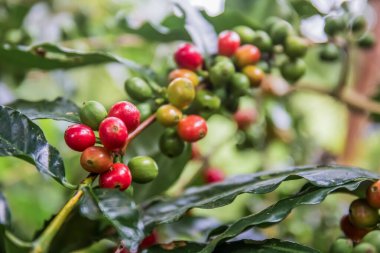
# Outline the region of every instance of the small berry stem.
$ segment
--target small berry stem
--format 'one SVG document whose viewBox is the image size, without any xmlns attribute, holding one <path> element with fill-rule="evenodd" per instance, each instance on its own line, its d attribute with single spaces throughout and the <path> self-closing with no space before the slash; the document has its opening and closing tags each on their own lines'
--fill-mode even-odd
<svg viewBox="0 0 380 253">
<path fill-rule="evenodd" d="M 127 141 L 125 145 L 122 150 L 124 151 L 121 153 L 125 153 L 125 151 L 129 143 L 137 136 L 146 128 L 153 123 L 156 119 L 156 114 L 153 114 L 150 116 L 144 121 L 133 131 L 129 134 Z"/>
</svg>

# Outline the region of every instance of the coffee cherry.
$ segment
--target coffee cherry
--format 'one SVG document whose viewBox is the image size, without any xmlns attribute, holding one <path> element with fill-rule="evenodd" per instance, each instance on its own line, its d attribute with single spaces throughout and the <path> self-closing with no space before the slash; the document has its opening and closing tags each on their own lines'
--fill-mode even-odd
<svg viewBox="0 0 380 253">
<path fill-rule="evenodd" d="M 144 238 L 144 240 L 140 243 L 139 248 L 140 250 L 149 248 L 154 245 L 157 244 L 158 238 L 157 240 L 158 236 L 156 230 L 153 230 L 151 234 Z"/>
<path fill-rule="evenodd" d="M 250 85 L 250 81 L 248 77 L 244 74 L 240 73 L 236 73 L 232 76 L 231 81 L 231 87 L 232 91 L 235 95 L 240 96 L 244 95 L 249 91 Z"/>
<path fill-rule="evenodd" d="M 170 103 L 176 107 L 180 109 L 184 109 L 188 107 L 193 101 L 195 97 L 195 91 L 194 87 L 192 83 L 189 79 L 183 78 L 177 78 L 170 83 L 167 90 L 167 96 Z"/>
<path fill-rule="evenodd" d="M 380 252 L 380 232 L 379 230 L 375 230 L 368 233 L 368 234 L 363 237 L 362 242 L 368 243 L 372 245 L 376 248 L 377 252 Z"/>
<path fill-rule="evenodd" d="M 342 31 L 345 27 L 345 22 L 343 16 L 330 16 L 325 19 L 325 25 L 324 30 L 327 35 L 332 36 L 333 36 Z"/>
<path fill-rule="evenodd" d="M 134 182 L 141 183 L 147 183 L 153 180 L 157 177 L 158 173 L 158 167 L 156 163 L 151 157 L 145 156 L 138 156 L 133 158 L 129 161 L 128 166 L 131 172 L 132 176 Z"/>
<path fill-rule="evenodd" d="M 261 55 L 260 51 L 256 46 L 250 45 L 243 45 L 238 48 L 235 53 L 235 58 L 237 65 L 241 68 L 248 65 L 257 63 L 260 59 Z"/>
<path fill-rule="evenodd" d="M 269 73 L 271 72 L 271 68 L 268 62 L 266 61 L 259 61 L 255 66 L 262 70 L 265 73 Z"/>
<path fill-rule="evenodd" d="M 126 143 L 128 136 L 128 132 L 127 128 L 123 122 L 123 121 L 118 118 L 114 117 L 109 117 L 102 121 L 102 122 L 99 127 L 99 136 L 101 141 L 105 148 L 106 148 L 111 151 L 119 151 L 123 148 Z"/>
<path fill-rule="evenodd" d="M 233 116 L 234 119 L 237 124 L 239 130 L 245 130 L 254 123 L 257 119 L 257 112 L 255 109 L 251 108 L 252 109 L 241 109 L 236 112 Z"/>
<path fill-rule="evenodd" d="M 240 45 L 240 38 L 238 34 L 236 32 L 232 31 L 223 31 L 223 32 L 219 34 L 218 41 L 218 54 L 220 55 L 229 56 L 227 57 L 233 56 L 235 52 Z"/>
<path fill-rule="evenodd" d="M 194 86 L 195 88 L 199 83 L 199 79 L 197 75 L 197 74 L 190 70 L 184 69 L 176 69 L 172 71 L 171 71 L 169 75 L 169 81 L 172 81 L 177 78 L 186 78 L 190 80 Z"/>
<path fill-rule="evenodd" d="M 211 111 L 215 111 L 219 109 L 221 104 L 221 99 L 209 91 L 205 90 L 199 90 L 196 95 L 195 102 L 196 100 L 197 105 L 198 105 L 203 109 Z"/>
<path fill-rule="evenodd" d="M 243 68 L 242 72 L 249 78 L 251 86 L 254 87 L 258 87 L 264 78 L 265 76 L 264 72 L 259 68 L 255 66 L 251 65 L 250 65 Z"/>
<path fill-rule="evenodd" d="M 365 235 L 371 231 L 370 229 L 364 228 L 359 228 L 355 226 L 350 222 L 349 215 L 346 215 L 342 217 L 340 224 L 341 229 L 346 236 L 356 243 L 360 242 Z"/>
<path fill-rule="evenodd" d="M 71 126 L 70 126 L 66 129 L 64 137 L 66 144 L 72 149 L 76 151 L 82 151 L 89 147 L 94 145 L 96 141 L 96 138 L 94 133 L 92 129 L 89 127 L 85 125 L 81 124 L 76 124 Z"/>
<path fill-rule="evenodd" d="M 368 188 L 366 194 L 366 198 L 367 202 L 371 207 L 375 208 L 380 209 L 380 180 L 378 180 L 369 187 Z"/>
<path fill-rule="evenodd" d="M 165 126 L 173 126 L 177 124 L 182 117 L 182 112 L 174 106 L 172 105 L 166 104 L 168 105 L 163 105 L 157 110 L 156 117 L 158 122 Z"/>
<path fill-rule="evenodd" d="M 308 48 L 308 44 L 305 39 L 295 36 L 288 36 L 285 41 L 284 50 L 286 54 L 287 55 L 291 58 L 295 58 L 302 57 L 306 54 Z"/>
<path fill-rule="evenodd" d="M 277 17 L 273 16 L 272 16 L 268 18 L 267 18 L 264 23 L 264 30 L 268 32 L 269 33 L 273 26 L 277 23 L 283 21 L 283 20 Z"/>
<path fill-rule="evenodd" d="M 90 127 L 94 130 L 98 130 L 99 125 L 103 119 L 107 116 L 107 112 L 104 106 L 100 103 L 96 101 L 86 101 L 88 102 L 84 102 L 82 107 L 79 112 L 80 119 L 82 123 Z"/>
<path fill-rule="evenodd" d="M 226 62 L 224 61 L 229 62 L 231 62 L 231 59 L 228 57 L 219 55 L 215 57 L 213 61 L 213 65 L 215 65 L 219 63 L 220 62 Z"/>
<path fill-rule="evenodd" d="M 209 184 L 214 183 L 220 182 L 224 180 L 225 179 L 225 175 L 224 175 L 223 171 L 217 168 L 215 168 L 209 167 L 211 168 L 207 168 L 204 172 L 204 181 Z"/>
<path fill-rule="evenodd" d="M 83 152 L 80 159 L 80 163 L 83 168 L 87 171 L 91 173 L 103 173 L 109 170 L 113 163 L 112 157 L 109 151 L 103 147 L 102 147 L 92 146 L 94 147 L 89 147 L 83 151 Z"/>
<path fill-rule="evenodd" d="M 205 120 L 201 117 L 197 115 L 190 115 L 179 121 L 178 128 L 177 127 L 178 134 L 182 140 L 189 142 L 195 142 L 201 139 L 206 136 L 207 132 L 207 124 Z"/>
<path fill-rule="evenodd" d="M 270 36 L 272 40 L 273 44 L 277 45 L 278 44 L 283 44 L 288 36 L 294 33 L 292 26 L 287 22 L 283 20 L 281 20 L 275 23 L 274 23 L 269 32 Z"/>
<path fill-rule="evenodd" d="M 137 108 L 140 113 L 140 120 L 142 121 L 146 120 L 149 116 L 153 114 L 153 107 L 152 103 L 148 102 L 144 102 L 146 103 L 140 103 L 136 105 Z"/>
<path fill-rule="evenodd" d="M 322 61 L 330 62 L 334 61 L 338 59 L 340 54 L 340 49 L 333 43 L 329 43 L 325 45 L 324 45 L 321 50 L 319 56 Z"/>
<path fill-rule="evenodd" d="M 362 37 L 361 36 L 357 42 L 357 44 L 360 48 L 364 49 L 368 49 L 372 48 L 375 44 L 376 43 L 376 39 L 374 35 L 369 33 L 365 33 Z"/>
<path fill-rule="evenodd" d="M 250 27 L 241 25 L 243 26 L 238 26 L 233 29 L 233 31 L 237 33 L 239 35 L 241 42 L 241 44 L 247 44 L 252 43 L 255 33 Z"/>
<path fill-rule="evenodd" d="M 378 211 L 374 208 L 369 205 L 368 204 L 365 199 L 357 199 L 351 203 L 349 211 L 349 216 L 351 223 L 357 227 L 362 228 L 369 228 L 373 227 L 378 223 L 379 219 Z"/>
<path fill-rule="evenodd" d="M 133 104 L 127 101 L 122 101 L 113 105 L 110 110 L 108 114 L 108 117 L 115 117 L 121 119 L 127 128 L 128 132 L 131 132 L 137 128 L 140 123 L 140 113 L 136 106 Z"/>
<path fill-rule="evenodd" d="M 376 248 L 372 245 L 368 243 L 361 243 L 357 245 L 352 252 L 353 253 L 377 253 Z"/>
<path fill-rule="evenodd" d="M 231 79 L 233 74 L 235 73 L 235 69 L 234 65 L 230 60 L 226 61 L 220 61 L 215 64 L 210 70 L 209 73 L 209 77 L 211 82 L 214 87 L 220 87 L 226 84 Z"/>
<path fill-rule="evenodd" d="M 270 37 L 266 32 L 262 31 L 257 31 L 254 36 L 253 41 L 252 39 L 252 44 L 256 46 L 262 52 L 271 52 L 273 46 L 272 41 Z"/>
<path fill-rule="evenodd" d="M 294 60 L 288 60 L 283 62 L 280 69 L 281 73 L 281 74 L 284 78 L 290 82 L 295 82 L 298 80 L 305 74 L 306 70 L 306 65 L 304 61 L 300 59 L 296 59 Z"/>
<path fill-rule="evenodd" d="M 180 155 L 183 151 L 185 146 L 184 141 L 180 139 L 178 135 L 176 130 L 171 128 L 166 128 L 162 136 L 160 137 L 159 144 L 160 151 L 165 155 L 169 157 L 175 157 Z"/>
<path fill-rule="evenodd" d="M 131 173 L 129 169 L 125 164 L 121 163 L 115 163 L 111 166 L 110 170 L 104 173 L 100 174 L 99 181 L 99 186 L 102 188 L 117 188 L 121 191 L 125 190 L 131 185 L 132 179 Z"/>
<path fill-rule="evenodd" d="M 126 81 L 124 86 L 125 90 L 130 97 L 138 101 L 144 101 L 153 97 L 153 92 L 151 88 L 147 82 L 143 79 L 138 77 L 134 77 L 130 78 Z"/>
<path fill-rule="evenodd" d="M 366 28 L 367 24 L 365 17 L 361 16 L 356 16 L 352 21 L 351 28 L 352 32 L 357 33 L 363 32 Z"/>
<path fill-rule="evenodd" d="M 330 248 L 329 253 L 347 253 L 352 251 L 353 249 L 353 243 L 350 239 L 340 238 L 339 238 L 332 244 Z"/>
<path fill-rule="evenodd" d="M 180 46 L 175 53 L 174 57 L 176 62 L 179 67 L 192 70 L 196 70 L 202 67 L 203 62 L 203 58 L 199 51 L 192 45 L 188 43 L 185 43 Z"/>
</svg>

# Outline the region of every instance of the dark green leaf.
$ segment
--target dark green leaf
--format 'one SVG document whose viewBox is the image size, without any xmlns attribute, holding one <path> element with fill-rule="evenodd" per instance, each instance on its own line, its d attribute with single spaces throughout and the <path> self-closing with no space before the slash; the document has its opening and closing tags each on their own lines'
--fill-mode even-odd
<svg viewBox="0 0 380 253">
<path fill-rule="evenodd" d="M 143 220 L 146 226 L 150 228 L 158 224 L 172 222 L 178 219 L 188 210 L 195 207 L 202 208 L 214 208 L 226 205 L 232 202 L 239 194 L 246 193 L 264 194 L 275 190 L 283 181 L 303 178 L 315 185 L 321 187 L 335 187 L 352 181 L 357 182 L 378 178 L 378 175 L 365 170 L 350 167 L 330 166 L 317 166 L 315 167 L 305 167 L 276 172 L 263 172 L 254 174 L 242 175 L 227 179 L 223 182 L 204 186 L 191 188 L 186 191 L 179 198 L 171 198 L 151 203 L 144 214 Z"/>
<path fill-rule="evenodd" d="M 78 115 L 79 113 L 79 108 L 71 101 L 64 98 L 58 98 L 53 101 L 42 100 L 38 101 L 17 100 L 13 103 L 6 105 L 12 108 L 19 111 L 32 120 L 37 119 L 50 119 L 67 121 L 77 123 L 81 122 Z"/>
<path fill-rule="evenodd" d="M 134 197 L 138 203 L 151 197 L 162 193 L 166 190 L 178 179 L 190 157 L 191 149 L 189 145 L 188 145 L 180 156 L 174 158 L 170 158 L 163 155 L 159 149 L 159 139 L 164 130 L 164 128 L 157 123 L 155 123 L 145 130 L 128 146 L 126 159 L 125 163 L 127 163 L 130 158 L 140 155 L 146 155 L 152 157 L 156 162 L 159 168 L 159 173 L 156 179 L 149 183 L 145 184 L 134 184 Z"/>
<path fill-rule="evenodd" d="M 132 250 L 137 249 L 140 242 L 144 237 L 144 228 L 143 224 L 140 220 L 140 214 L 132 198 L 126 192 L 122 192 L 115 189 L 96 189 L 86 188 L 85 193 L 85 198 L 81 204 L 81 212 L 86 216 L 90 218 L 103 218 L 115 228 L 118 232 L 125 245 Z"/>
<path fill-rule="evenodd" d="M 24 160 L 35 165 L 40 172 L 53 178 L 67 187 L 74 188 L 66 181 L 63 161 L 58 152 L 55 148 L 49 145 L 41 129 L 34 123 L 24 115 L 21 113 L 8 107 L 0 106 L 0 157 L 9 156 L 13 156 Z"/>
<path fill-rule="evenodd" d="M 116 62 L 121 64 L 134 71 L 146 76 L 151 76 L 152 74 L 150 70 L 141 66 L 135 62 L 105 53 L 86 53 L 56 46 L 56 45 L 46 43 L 44 44 L 36 45 L 32 47 L 25 47 L 8 45 L 8 44 L 0 46 L 0 67 L 9 71 L 13 71 L 18 72 L 33 69 L 49 70 L 62 69 L 67 69 L 89 65 Z"/>
<path fill-rule="evenodd" d="M 312 1 L 302 0 L 289 0 L 289 4 L 293 7 L 297 14 L 301 17 L 309 17 L 315 15 L 321 14 L 318 10 L 311 2 Z"/>
</svg>

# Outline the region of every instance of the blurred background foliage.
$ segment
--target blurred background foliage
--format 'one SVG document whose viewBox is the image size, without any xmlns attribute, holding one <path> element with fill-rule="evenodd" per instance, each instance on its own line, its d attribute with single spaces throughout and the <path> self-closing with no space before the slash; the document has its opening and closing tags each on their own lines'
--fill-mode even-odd
<svg viewBox="0 0 380 253">
<path fill-rule="evenodd" d="M 164 83 L 169 69 L 174 67 L 172 56 L 177 44 L 184 40 L 191 40 L 184 27 L 185 23 L 183 15 L 169 0 L 98 0 L 88 1 L 66 0 L 1 0 L 0 5 L 0 44 L 29 45 L 44 42 L 49 42 L 72 49 L 112 53 L 151 67 L 157 72 L 158 80 Z M 265 133 L 265 144 L 241 151 L 237 149 L 236 124 L 229 118 L 217 115 L 209 119 L 209 134 L 199 145 L 201 152 L 210 155 L 210 165 L 223 169 L 227 175 L 255 172 L 261 170 L 276 170 L 295 165 L 335 162 L 344 149 L 347 128 L 348 112 L 347 108 L 330 97 L 306 91 L 285 97 L 263 96 L 259 102 L 246 98 L 241 103 L 241 107 L 257 107 L 261 121 L 270 122 L 275 131 Z M 67 70 L 45 71 L 34 69 L 26 71 L 0 69 L 0 104 L 6 104 L 16 99 L 39 100 L 43 99 L 52 100 L 59 96 L 70 98 L 79 105 L 85 100 L 97 100 L 108 107 L 118 100 L 128 99 L 123 89 L 123 83 L 132 73 L 121 64 L 111 63 Z M 261 27 L 268 16 L 279 16 L 292 22 L 306 37 L 319 43 L 327 40 L 323 32 L 323 15 L 334 12 L 341 1 L 323 0 L 306 1 L 302 0 L 190 0 L 191 4 L 201 9 L 205 17 L 215 28 L 217 32 L 242 24 L 257 28 Z M 42 177 L 32 166 L 14 158 L 0 158 L 0 188 L 8 199 L 13 218 L 13 225 L 20 237 L 29 241 L 35 233 L 67 200 L 70 193 L 52 181 Z M 351 198 L 332 195 L 318 207 L 302 207 L 297 209 L 280 225 L 249 233 L 243 236 L 251 238 L 277 237 L 296 241 L 325 251 L 328 242 L 340 235 L 338 224 L 340 218 L 346 211 Z M 274 193 L 263 196 L 242 195 L 229 206 L 212 210 L 193 210 L 193 215 L 205 217 L 193 222 L 194 231 L 181 231 L 170 225 L 159 227 L 161 241 L 180 239 L 193 239 L 221 222 L 229 222 L 243 215 L 258 211 L 300 187 L 303 183 L 298 181 L 283 185 Z M 86 175 L 79 165 L 79 154 L 68 150 L 63 139 L 63 133 L 68 123 L 40 119 L 38 123 L 43 130 L 49 142 L 59 150 L 64 158 L 69 181 L 78 182 Z M 308 71 L 302 82 L 331 90 L 337 83 L 340 63 L 321 64 L 317 55 L 319 48 L 313 46 L 306 57 Z M 372 122 L 365 128 L 365 134 L 360 142 L 360 148 L 363 152 L 358 153 L 353 164 L 374 171 L 379 171 L 380 161 L 380 128 L 378 123 Z M 350 11 L 363 14 L 367 17 L 369 24 L 375 25 L 375 12 L 363 1 L 345 1 L 351 4 Z M 103 247 L 108 247 L 107 242 L 102 242 L 82 252 L 103 252 Z M 261 135 L 263 125 L 257 124 L 250 129 L 252 134 Z M 198 165 L 196 161 L 186 165 L 186 172 Z M 281 80 L 273 79 L 274 85 L 281 85 Z M 356 69 L 355 60 L 357 55 L 355 51 L 352 68 Z M 355 70 L 349 82 L 355 79 Z"/>
</svg>

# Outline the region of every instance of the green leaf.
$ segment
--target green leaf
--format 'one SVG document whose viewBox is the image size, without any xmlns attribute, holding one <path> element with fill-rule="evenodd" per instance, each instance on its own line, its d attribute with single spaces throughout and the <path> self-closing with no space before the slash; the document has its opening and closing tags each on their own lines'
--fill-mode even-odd
<svg viewBox="0 0 380 253">
<path fill-rule="evenodd" d="M 52 101 L 43 100 L 37 101 L 17 100 L 7 106 L 19 111 L 30 119 L 48 119 L 61 120 L 70 122 L 79 123 L 80 122 L 79 115 L 79 108 L 71 101 L 67 99 L 63 98 L 57 98 Z"/>
<path fill-rule="evenodd" d="M 309 17 L 315 15 L 321 14 L 318 10 L 311 2 L 312 1 L 302 0 L 288 0 L 289 4 L 293 7 L 296 13 L 301 17 Z"/>
<path fill-rule="evenodd" d="M 286 253 L 318 253 L 318 251 L 314 249 L 293 242 L 278 240 L 280 239 L 267 239 L 269 240 L 260 241 L 244 240 L 224 243 L 217 248 L 214 252 L 223 253 Z M 160 245 L 155 246 L 143 252 L 145 253 L 163 253 L 168 252 L 177 253 L 192 253 L 197 252 L 207 244 L 196 243 L 192 242 L 175 242 L 170 245 L 176 247 L 172 250 L 168 245 L 164 246 Z"/>
<path fill-rule="evenodd" d="M 5 106 L 0 106 L 0 157 L 11 156 L 22 159 L 36 166 L 38 171 L 53 178 L 57 181 L 69 188 L 75 188 L 66 181 L 63 161 L 58 151 L 53 147 L 49 145 L 41 129 L 27 117 L 21 113 L 15 110 Z"/>
<path fill-rule="evenodd" d="M 349 182 L 360 182 L 379 178 L 379 175 L 358 168 L 335 166 L 316 166 L 314 167 L 307 167 L 295 168 L 277 172 L 265 172 L 236 176 L 219 183 L 204 186 L 191 188 L 184 192 L 180 197 L 174 198 L 168 198 L 150 203 L 145 204 L 148 206 L 143 216 L 144 223 L 146 227 L 151 228 L 159 224 L 168 223 L 177 220 L 190 209 L 195 207 L 200 208 L 215 208 L 229 204 L 239 195 L 243 193 L 249 193 L 262 194 L 270 192 L 274 190 L 284 181 L 302 178 L 319 187 L 333 187 L 343 185 Z"/>
<path fill-rule="evenodd" d="M 134 197 L 137 202 L 140 202 L 149 198 L 160 194 L 167 190 L 180 176 L 186 164 L 190 160 L 191 148 L 189 144 L 180 156 L 174 158 L 170 158 L 163 155 L 159 149 L 159 139 L 164 130 L 164 129 L 159 123 L 155 123 L 146 129 L 135 139 L 129 145 L 126 152 L 127 156 L 124 162 L 127 164 L 129 159 L 135 156 L 142 155 L 146 155 L 152 157 L 156 162 L 159 169 L 159 173 L 156 179 L 149 183 L 145 184 L 134 184 Z"/>
<path fill-rule="evenodd" d="M 135 71 L 145 76 L 152 76 L 153 74 L 150 70 L 132 61 L 120 57 L 105 53 L 87 53 L 57 46 L 49 43 L 45 43 L 30 47 L 16 46 L 6 44 L 0 46 L 0 67 L 5 70 L 19 72 L 34 69 L 48 70 L 63 69 L 67 69 L 96 64 L 101 64 L 115 62 L 122 64 L 131 70 Z"/>
<path fill-rule="evenodd" d="M 132 198 L 126 192 L 122 192 L 116 189 L 99 189 L 85 188 L 85 197 L 81 204 L 81 211 L 85 216 L 93 219 L 96 218 L 103 218 L 116 229 L 124 244 L 131 250 L 137 249 L 139 244 L 144 238 L 144 228 L 143 224 L 140 220 L 140 215 L 136 205 Z"/>
</svg>

